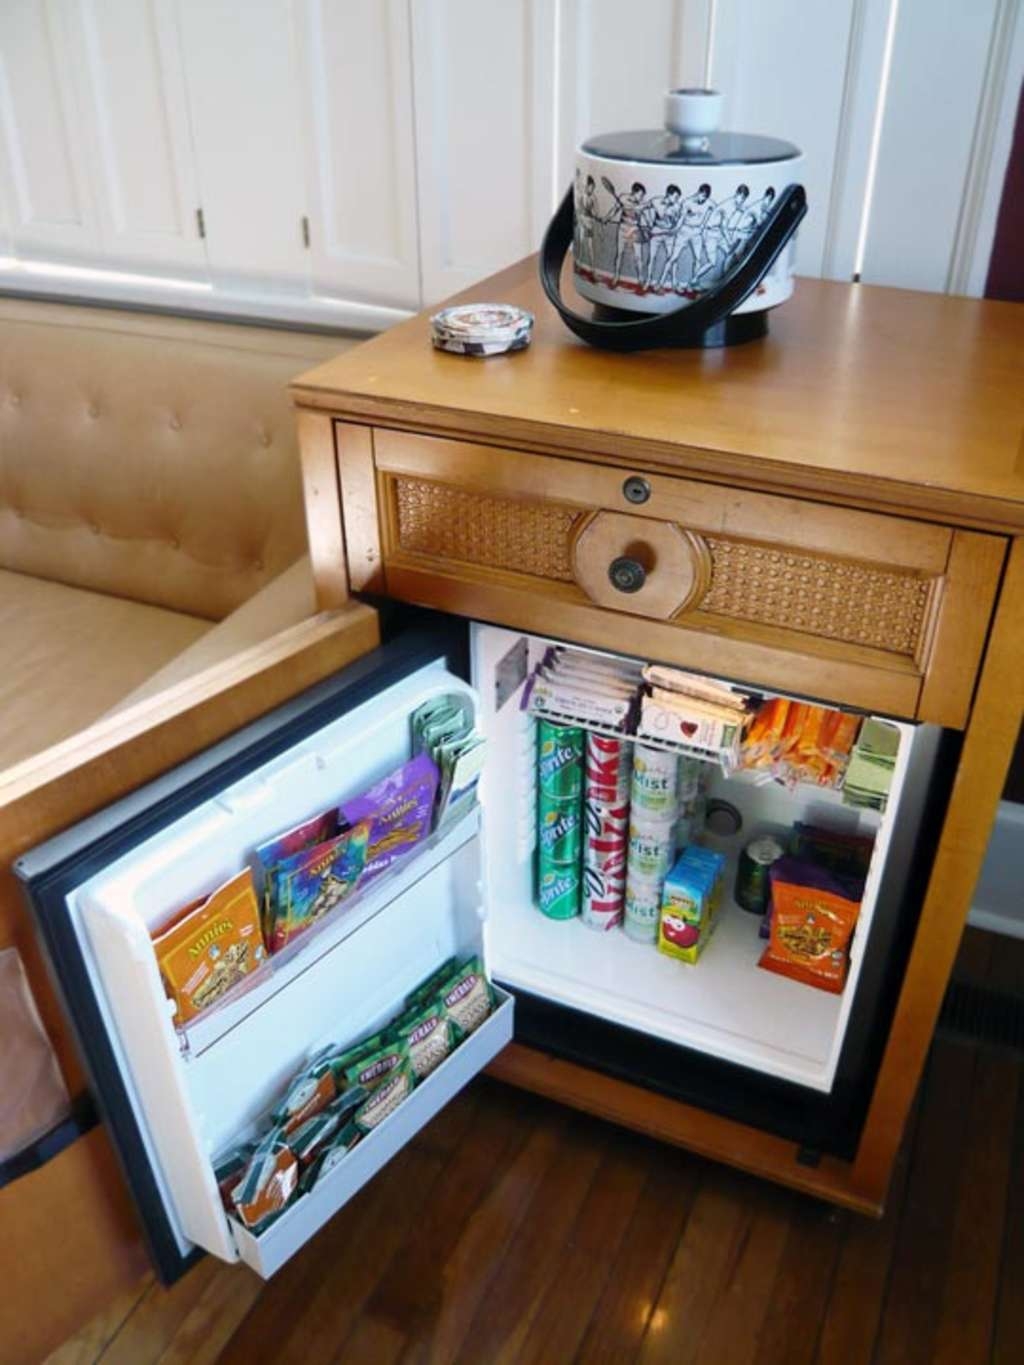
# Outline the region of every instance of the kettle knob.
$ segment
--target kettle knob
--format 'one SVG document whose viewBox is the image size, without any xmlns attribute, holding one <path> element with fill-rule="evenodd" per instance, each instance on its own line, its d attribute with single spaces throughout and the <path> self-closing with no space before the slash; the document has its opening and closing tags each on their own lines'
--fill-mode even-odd
<svg viewBox="0 0 1024 1365">
<path fill-rule="evenodd" d="M 721 117 L 723 98 L 721 94 L 713 90 L 694 88 L 684 88 L 668 92 L 665 97 L 664 110 L 665 127 L 679 137 L 686 151 L 706 151 L 708 144 L 708 135 L 717 130 Z"/>
</svg>

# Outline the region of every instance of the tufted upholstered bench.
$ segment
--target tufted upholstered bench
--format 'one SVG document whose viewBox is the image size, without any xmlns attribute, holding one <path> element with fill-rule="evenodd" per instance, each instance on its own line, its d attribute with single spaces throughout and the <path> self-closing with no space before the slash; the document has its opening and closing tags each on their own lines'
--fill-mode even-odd
<svg viewBox="0 0 1024 1365">
<path fill-rule="evenodd" d="M 297 372 L 351 345 L 347 338 L 0 298 L 0 770 L 64 738 L 121 704 L 209 664 L 315 610 L 308 567 L 298 451 L 287 383 Z"/>
</svg>

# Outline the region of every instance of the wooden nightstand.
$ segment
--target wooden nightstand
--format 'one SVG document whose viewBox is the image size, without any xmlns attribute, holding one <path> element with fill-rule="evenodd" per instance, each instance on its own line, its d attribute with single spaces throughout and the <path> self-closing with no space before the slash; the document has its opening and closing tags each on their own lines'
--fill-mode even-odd
<svg viewBox="0 0 1024 1365">
<path fill-rule="evenodd" d="M 534 342 L 527 352 L 481 362 L 432 351 L 425 314 L 296 380 L 310 533 L 321 606 L 337 606 L 353 591 L 386 596 L 522 631 L 662 661 L 927 725 L 962 738 L 939 838 L 853 1157 L 811 1156 L 778 1135 L 529 1046 L 512 1045 L 493 1068 L 506 1079 L 757 1173 L 857 1208 L 879 1210 L 966 916 L 1024 704 L 1024 485 L 1019 390 L 1024 314 L 1015 306 L 806 280 L 774 316 L 767 340 L 726 351 L 612 355 L 589 349 L 566 332 L 543 299 L 531 259 L 483 283 L 464 296 L 513 302 L 537 314 Z M 616 561 L 630 563 L 635 591 L 622 592 L 608 571 Z"/>
</svg>

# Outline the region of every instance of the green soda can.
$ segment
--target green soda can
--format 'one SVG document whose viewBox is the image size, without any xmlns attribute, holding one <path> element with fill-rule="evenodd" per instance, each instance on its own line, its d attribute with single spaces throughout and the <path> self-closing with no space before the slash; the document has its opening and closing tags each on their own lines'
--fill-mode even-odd
<svg viewBox="0 0 1024 1365">
<path fill-rule="evenodd" d="M 584 759 L 584 734 L 581 728 L 558 725 L 540 718 L 537 723 L 538 785 L 541 794 L 558 799 L 581 798 L 583 787 Z"/>
<path fill-rule="evenodd" d="M 581 872 L 578 864 L 574 866 L 553 867 L 540 872 L 538 890 L 538 905 L 542 913 L 551 919 L 566 920 L 579 915 L 581 884 Z"/>
<path fill-rule="evenodd" d="M 582 803 L 578 797 L 561 800 L 551 797 L 542 791 L 538 794 L 538 843 L 540 864 L 543 870 L 558 866 L 579 866 L 582 850 Z"/>
<path fill-rule="evenodd" d="M 537 743 L 538 779 L 537 802 L 537 897 L 540 910 L 550 918 L 569 919 L 579 914 L 582 882 L 582 805 L 584 762 L 584 734 L 581 728 L 558 725 L 538 719 Z"/>
</svg>

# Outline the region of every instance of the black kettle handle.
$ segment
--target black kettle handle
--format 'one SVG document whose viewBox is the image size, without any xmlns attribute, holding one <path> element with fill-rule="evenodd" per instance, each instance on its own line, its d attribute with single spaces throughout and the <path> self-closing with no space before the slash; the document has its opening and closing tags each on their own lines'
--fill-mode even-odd
<svg viewBox="0 0 1024 1365">
<path fill-rule="evenodd" d="M 682 347 L 700 345 L 703 334 L 742 304 L 764 279 L 808 211 L 804 187 L 793 184 L 785 188 L 753 238 L 745 255 L 703 296 L 668 313 L 627 320 L 597 320 L 571 310 L 561 298 L 560 283 L 562 264 L 572 241 L 574 211 L 573 192 L 570 188 L 546 231 L 540 254 L 540 278 L 547 297 L 570 329 L 588 343 L 608 349 L 630 351 L 656 347 Z"/>
</svg>

